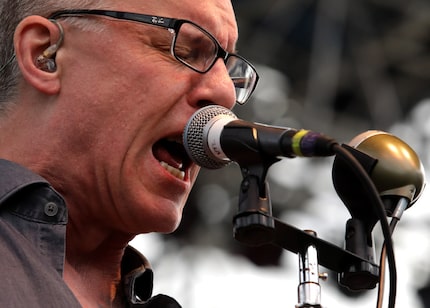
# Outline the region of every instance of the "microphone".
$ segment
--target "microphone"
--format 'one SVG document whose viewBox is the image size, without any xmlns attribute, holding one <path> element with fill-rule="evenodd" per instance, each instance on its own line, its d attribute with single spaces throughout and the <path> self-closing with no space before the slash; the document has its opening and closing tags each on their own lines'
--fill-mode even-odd
<svg viewBox="0 0 430 308">
<path fill-rule="evenodd" d="M 298 156 L 308 157 L 313 156 L 331 156 L 335 153 L 333 148 L 337 141 L 321 134 L 302 129 L 298 130 L 291 128 L 280 127 L 244 121 L 240 119 L 229 109 L 215 105 L 211 105 L 198 110 L 192 115 L 184 129 L 183 142 L 187 153 L 194 162 L 202 167 L 213 169 L 221 168 L 233 161 L 241 165 L 249 166 L 264 162 L 276 162 L 282 157 L 292 158 Z"/>
<path fill-rule="evenodd" d="M 367 172 L 374 184 L 385 203 L 388 216 L 391 216 L 392 206 L 389 201 L 398 199 L 401 197 L 408 199 L 408 208 L 416 202 L 420 196 L 425 186 L 425 179 L 424 169 L 419 157 L 413 149 L 401 139 L 393 135 L 386 132 L 375 130 L 369 130 L 353 138 L 348 145 L 342 145 L 354 155 Z M 355 184 L 354 178 L 344 163 L 336 157 L 334 161 L 332 172 L 333 183 L 338 194 L 347 207 L 353 217 L 364 219 L 369 218 L 372 211 L 366 208 L 362 194 Z"/>
<path fill-rule="evenodd" d="M 425 186 L 424 180 L 425 176 L 422 164 L 418 156 L 413 149 L 398 137 L 382 131 L 372 130 L 360 134 L 352 139 L 348 145 L 341 145 L 354 156 L 369 176 L 373 183 L 383 203 L 386 215 L 399 220 L 404 210 L 408 208 L 418 200 Z M 351 219 L 347 220 L 345 236 L 345 249 L 358 255 L 374 263 L 374 252 L 372 231 L 379 218 L 377 210 L 371 206 L 370 192 L 362 185 L 346 162 L 337 156 L 334 161 L 332 172 L 333 183 L 337 193 L 351 214 Z M 358 290 L 374 288 L 378 280 L 376 275 L 368 265 L 363 263 L 351 268 L 339 276 L 339 282 L 352 290 Z"/>
</svg>

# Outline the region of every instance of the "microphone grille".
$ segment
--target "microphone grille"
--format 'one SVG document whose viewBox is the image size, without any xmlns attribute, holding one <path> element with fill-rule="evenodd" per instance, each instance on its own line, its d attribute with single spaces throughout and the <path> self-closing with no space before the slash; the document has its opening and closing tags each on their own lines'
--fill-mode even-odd
<svg viewBox="0 0 430 308">
<path fill-rule="evenodd" d="M 215 105 L 211 105 L 200 109 L 193 114 L 185 127 L 183 135 L 183 140 L 184 146 L 189 156 L 194 162 L 202 167 L 210 169 L 217 169 L 226 165 L 231 162 L 214 158 L 207 146 L 207 138 L 206 134 L 211 122 L 219 116 L 228 116 L 237 119 L 236 115 L 230 109 Z"/>
</svg>

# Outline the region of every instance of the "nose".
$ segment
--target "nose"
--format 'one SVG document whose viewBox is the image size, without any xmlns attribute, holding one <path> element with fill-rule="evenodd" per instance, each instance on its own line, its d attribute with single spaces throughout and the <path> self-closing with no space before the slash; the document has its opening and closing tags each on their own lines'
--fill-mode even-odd
<svg viewBox="0 0 430 308">
<path fill-rule="evenodd" d="M 198 96 L 199 108 L 207 105 L 219 105 L 227 108 L 232 109 L 236 102 L 236 95 L 233 82 L 228 73 L 228 71 L 223 60 L 219 58 L 210 70 L 204 74 L 199 74 L 199 78 L 198 87 L 196 84 L 195 93 Z"/>
</svg>

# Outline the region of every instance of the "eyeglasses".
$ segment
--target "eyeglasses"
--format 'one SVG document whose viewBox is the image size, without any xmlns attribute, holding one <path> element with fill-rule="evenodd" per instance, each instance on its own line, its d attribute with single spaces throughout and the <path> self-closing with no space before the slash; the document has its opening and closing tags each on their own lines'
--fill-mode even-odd
<svg viewBox="0 0 430 308">
<path fill-rule="evenodd" d="M 217 40 L 207 31 L 198 25 L 190 21 L 186 20 L 170 18 L 126 12 L 99 10 L 63 10 L 52 13 L 49 18 L 54 19 L 65 17 L 79 17 L 85 15 L 96 15 L 137 22 L 161 27 L 169 30 L 173 35 L 170 51 L 174 58 L 191 69 L 202 74 L 208 72 L 214 65 L 219 58 L 223 59 L 234 85 L 236 94 L 236 102 L 239 104 L 245 104 L 255 89 L 259 78 L 258 74 L 252 64 L 242 57 L 234 53 L 230 53 L 223 49 Z"/>
</svg>

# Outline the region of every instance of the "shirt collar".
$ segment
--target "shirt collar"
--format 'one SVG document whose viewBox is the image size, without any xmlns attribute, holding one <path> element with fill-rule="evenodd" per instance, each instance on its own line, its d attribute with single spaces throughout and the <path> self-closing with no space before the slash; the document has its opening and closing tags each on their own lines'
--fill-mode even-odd
<svg viewBox="0 0 430 308">
<path fill-rule="evenodd" d="M 38 175 L 23 167 L 15 163 L 2 159 L 0 159 L 0 204 L 9 197 L 21 189 L 28 186 L 32 184 L 48 184 L 48 182 L 44 179 Z"/>
<path fill-rule="evenodd" d="M 134 248 L 128 245 L 125 250 L 121 265 L 121 281 L 125 298 L 131 307 L 138 305 L 142 305 L 151 297 L 153 288 L 153 272 L 147 259 Z M 13 162 L 2 159 L 0 159 L 0 204 L 16 193 L 25 188 L 35 184 L 41 184 L 51 188 L 46 180 L 37 174 L 22 166 Z"/>
</svg>

